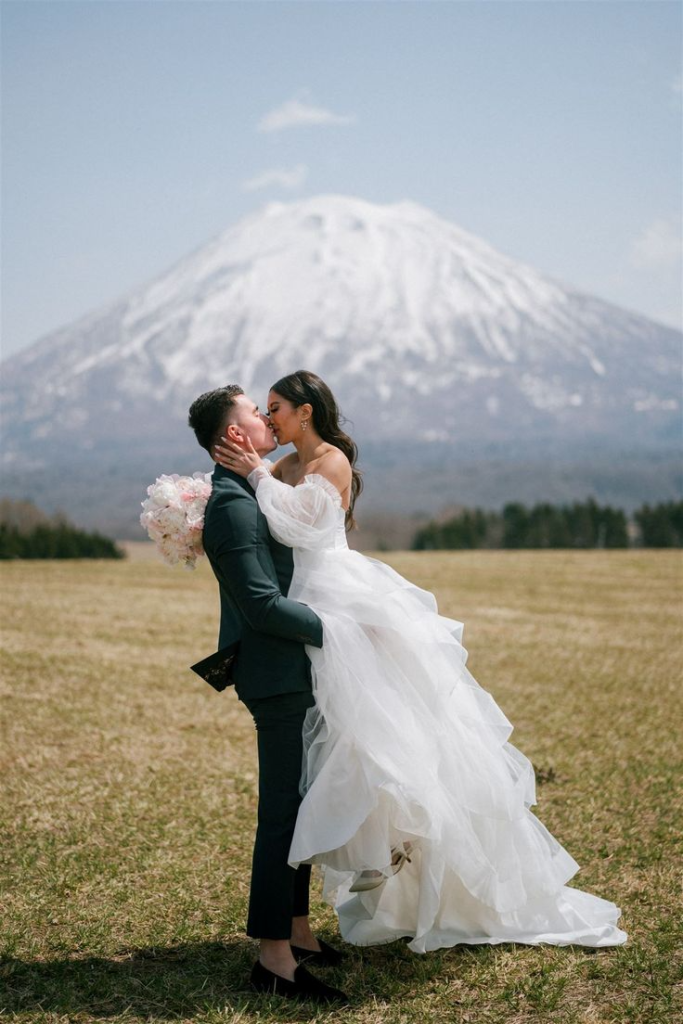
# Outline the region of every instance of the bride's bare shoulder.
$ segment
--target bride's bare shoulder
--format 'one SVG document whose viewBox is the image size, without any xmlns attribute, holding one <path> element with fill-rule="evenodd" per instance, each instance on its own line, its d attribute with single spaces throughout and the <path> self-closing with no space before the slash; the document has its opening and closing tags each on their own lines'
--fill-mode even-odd
<svg viewBox="0 0 683 1024">
<path fill-rule="evenodd" d="M 340 491 L 344 491 L 351 481 L 352 473 L 351 465 L 346 455 L 338 448 L 330 446 L 328 450 L 322 455 L 318 461 L 315 471 L 324 476 L 336 485 Z"/>
</svg>

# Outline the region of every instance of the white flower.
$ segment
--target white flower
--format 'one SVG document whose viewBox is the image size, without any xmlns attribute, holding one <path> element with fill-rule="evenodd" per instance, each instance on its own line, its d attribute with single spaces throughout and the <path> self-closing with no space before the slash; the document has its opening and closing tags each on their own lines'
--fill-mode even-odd
<svg viewBox="0 0 683 1024">
<path fill-rule="evenodd" d="M 147 488 L 147 499 L 141 503 L 143 510 L 140 517 L 140 523 L 155 543 L 163 559 L 169 564 L 174 565 L 181 562 L 189 569 L 195 568 L 196 559 L 203 555 L 202 534 L 206 504 L 210 496 L 212 487 L 210 474 L 196 472 L 191 476 L 163 475 Z"/>
</svg>

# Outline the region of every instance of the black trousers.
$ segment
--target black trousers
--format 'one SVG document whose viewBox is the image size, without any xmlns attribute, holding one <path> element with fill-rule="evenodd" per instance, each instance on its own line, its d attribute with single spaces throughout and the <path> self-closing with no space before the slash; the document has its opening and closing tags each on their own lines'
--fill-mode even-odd
<svg viewBox="0 0 683 1024">
<path fill-rule="evenodd" d="M 247 934 L 253 938 L 289 939 L 291 935 L 292 916 L 308 915 L 311 865 L 300 865 L 298 869 L 290 868 L 287 859 L 300 802 L 299 785 L 302 767 L 302 727 L 306 712 L 314 703 L 312 692 L 306 691 L 289 693 L 265 698 L 243 700 L 253 717 L 257 732 L 259 779 L 258 821 L 253 856 Z"/>
</svg>

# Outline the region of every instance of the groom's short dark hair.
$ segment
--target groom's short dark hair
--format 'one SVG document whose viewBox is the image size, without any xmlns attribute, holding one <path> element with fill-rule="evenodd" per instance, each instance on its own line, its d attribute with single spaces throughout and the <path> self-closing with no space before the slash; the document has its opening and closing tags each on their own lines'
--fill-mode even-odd
<svg viewBox="0 0 683 1024">
<path fill-rule="evenodd" d="M 232 407 L 237 396 L 245 394 L 243 390 L 239 385 L 231 384 L 200 395 L 191 405 L 189 411 L 188 424 L 194 431 L 198 442 L 213 458 L 213 447 L 218 440 L 225 425 L 227 415 Z"/>
</svg>

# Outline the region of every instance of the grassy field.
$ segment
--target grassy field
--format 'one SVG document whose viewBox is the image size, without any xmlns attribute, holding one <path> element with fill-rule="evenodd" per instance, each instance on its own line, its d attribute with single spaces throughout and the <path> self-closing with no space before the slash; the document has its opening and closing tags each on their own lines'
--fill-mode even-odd
<svg viewBox="0 0 683 1024">
<path fill-rule="evenodd" d="M 1 566 L 4 608 L 2 697 L 2 835 L 0 1011 L 6 1020 L 40 1022 L 86 1021 L 309 1022 L 344 1020 L 366 1024 L 421 1024 L 426 1021 L 507 1024 L 660 1024 L 681 1019 L 681 793 L 680 788 L 682 563 L 679 555 L 662 551 L 411 553 L 382 556 L 403 574 L 436 593 L 442 611 L 464 621 L 470 668 L 516 725 L 513 740 L 533 761 L 540 777 L 538 815 L 582 865 L 575 884 L 617 902 L 630 942 L 613 950 L 515 946 L 456 948 L 419 957 L 399 943 L 361 950 L 348 946 L 347 966 L 324 975 L 352 996 L 352 1010 L 325 1012 L 251 994 L 246 983 L 256 946 L 243 935 L 255 810 L 256 770 L 252 719 L 232 691 L 219 695 L 187 670 L 190 663 L 214 649 L 218 611 L 216 587 L 206 564 L 193 573 L 160 565 L 143 546 L 128 562 L 14 563 Z M 321 936 L 337 942 L 334 914 L 315 900 L 312 911 Z"/>
</svg>

